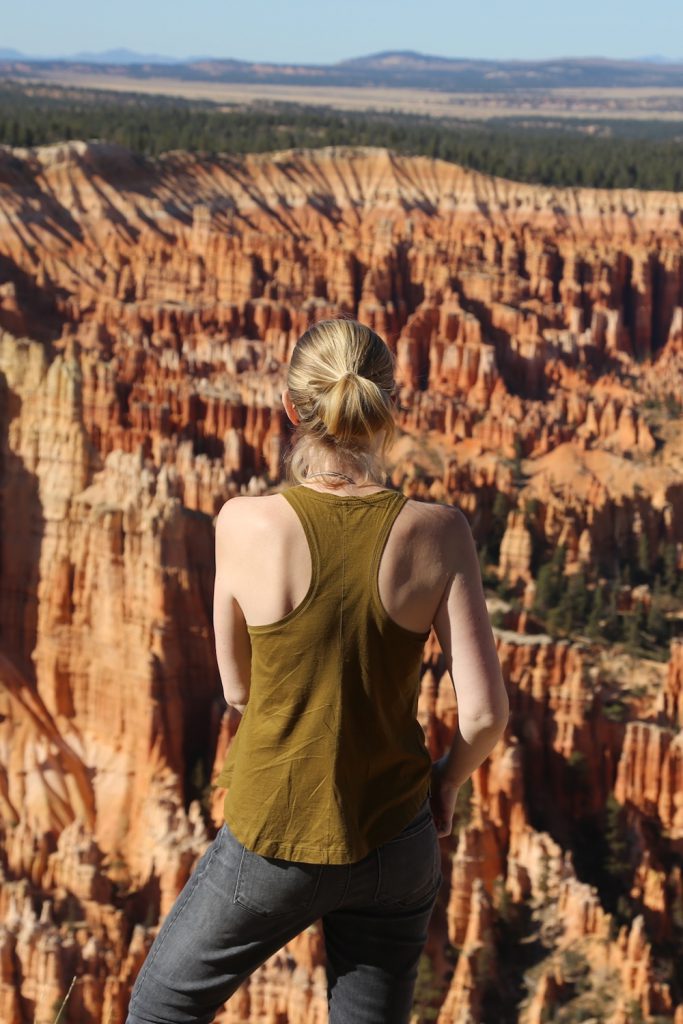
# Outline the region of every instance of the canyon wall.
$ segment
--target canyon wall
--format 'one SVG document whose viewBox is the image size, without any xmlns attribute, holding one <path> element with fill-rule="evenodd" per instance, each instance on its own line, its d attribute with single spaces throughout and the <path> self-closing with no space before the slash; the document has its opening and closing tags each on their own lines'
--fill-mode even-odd
<svg viewBox="0 0 683 1024">
<path fill-rule="evenodd" d="M 278 400 L 292 346 L 312 320 L 351 314 L 378 329 L 396 355 L 401 407 L 391 480 L 409 496 L 459 504 L 494 572 L 522 596 L 506 606 L 495 633 L 512 709 L 507 733 L 465 790 L 454 837 L 442 841 L 444 882 L 417 984 L 415 1022 L 543 1021 L 568 1011 L 620 1024 L 661 1018 L 683 1024 L 683 641 L 676 638 L 681 609 L 671 604 L 672 639 L 664 660 L 642 657 L 590 636 L 549 637 L 533 617 L 537 546 L 566 549 L 565 573 L 636 557 L 645 571 L 664 544 L 673 574 L 683 569 L 683 195 L 533 187 L 487 177 L 440 161 L 347 147 L 210 159 L 175 152 L 152 164 L 106 143 L 73 143 L 0 153 L 0 1021 L 49 1024 L 70 988 L 63 1021 L 114 1024 L 123 1020 L 130 988 L 160 922 L 220 822 L 221 792 L 210 786 L 236 728 L 222 699 L 211 629 L 214 516 L 230 496 L 280 487 L 289 429 Z M 221 1022 L 321 1024 L 326 1018 L 323 942 L 316 925 L 257 971 L 228 1004 Z M 426 648 L 419 716 L 434 757 L 443 751 L 457 725 L 457 703 L 434 636 Z M 619 599 L 627 610 L 652 600 L 649 590 L 625 583 Z M 490 547 L 502 500 L 505 513 L 498 551 Z"/>
</svg>

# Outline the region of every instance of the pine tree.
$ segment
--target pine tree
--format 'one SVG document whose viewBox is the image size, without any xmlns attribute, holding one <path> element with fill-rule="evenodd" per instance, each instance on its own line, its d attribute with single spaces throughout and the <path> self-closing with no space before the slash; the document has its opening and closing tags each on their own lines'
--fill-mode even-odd
<svg viewBox="0 0 683 1024">
<path fill-rule="evenodd" d="M 647 631 L 652 637 L 655 643 L 660 644 L 668 642 L 669 636 L 669 625 L 662 611 L 661 600 L 657 594 L 653 594 L 647 616 L 646 627 Z"/>
<path fill-rule="evenodd" d="M 555 549 L 551 561 L 553 565 L 558 570 L 562 572 L 564 568 L 566 560 L 566 549 L 565 545 L 558 545 Z"/>
<path fill-rule="evenodd" d="M 646 615 L 644 607 L 642 603 L 638 602 L 630 614 L 626 617 L 626 621 L 624 625 L 624 638 L 628 647 L 632 650 L 638 650 L 642 647 L 643 635 L 646 624 Z"/>
<path fill-rule="evenodd" d="M 586 620 L 590 599 L 589 593 L 587 588 L 585 575 L 583 571 L 580 571 L 570 577 L 569 584 L 567 589 L 571 620 L 571 626 L 583 625 Z"/>
<path fill-rule="evenodd" d="M 491 557 L 493 561 L 498 562 L 502 538 L 506 528 L 508 511 L 508 500 L 502 492 L 498 491 L 494 500 L 492 511 L 492 523 L 490 533 L 487 539 L 490 547 Z"/>
<path fill-rule="evenodd" d="M 547 563 L 539 569 L 534 596 L 533 609 L 535 613 L 543 616 L 547 615 L 553 606 L 555 594 L 555 572 L 551 563 Z"/>
<path fill-rule="evenodd" d="M 643 532 L 639 535 L 637 549 L 637 565 L 642 581 L 649 579 L 650 575 L 650 547 L 647 533 Z"/>
<path fill-rule="evenodd" d="M 623 883 L 628 879 L 631 869 L 630 849 L 624 819 L 624 809 L 612 792 L 607 795 L 604 812 L 605 820 L 604 834 L 607 846 L 607 851 L 605 861 L 605 869 L 611 877 Z"/>
<path fill-rule="evenodd" d="M 664 585 L 670 593 L 674 593 L 678 582 L 677 559 L 677 549 L 676 544 L 672 542 L 668 542 L 663 546 L 662 558 L 664 566 Z"/>
<path fill-rule="evenodd" d="M 604 593 L 602 585 L 598 584 L 594 591 L 592 605 L 587 625 L 587 632 L 590 637 L 598 637 L 601 627 L 601 620 L 603 616 L 605 606 Z"/>
<path fill-rule="evenodd" d="M 609 595 L 606 607 L 606 612 L 603 633 L 605 639 L 611 641 L 615 641 L 620 638 L 621 630 L 621 626 L 617 609 L 617 604 L 618 582 L 613 582 L 609 589 Z"/>
<path fill-rule="evenodd" d="M 571 628 L 571 611 L 566 603 L 567 593 L 566 581 L 563 572 L 566 554 L 566 548 L 561 544 L 555 550 L 550 561 L 541 566 L 537 577 L 533 608 L 534 613 L 545 619 L 548 628 L 554 631 Z"/>
</svg>

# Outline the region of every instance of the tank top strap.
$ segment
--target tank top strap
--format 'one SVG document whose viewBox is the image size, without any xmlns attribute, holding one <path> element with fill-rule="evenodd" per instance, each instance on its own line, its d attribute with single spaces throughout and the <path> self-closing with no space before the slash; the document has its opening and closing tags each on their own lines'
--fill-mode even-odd
<svg viewBox="0 0 683 1024">
<path fill-rule="evenodd" d="M 323 539 L 315 513 L 315 506 L 310 505 L 304 493 L 307 489 L 301 486 L 293 486 L 282 490 L 280 494 L 293 508 L 303 528 L 309 547 L 311 562 L 311 590 L 316 587 L 320 579 L 321 555 L 323 548 Z"/>
<path fill-rule="evenodd" d="M 379 592 L 378 578 L 380 562 L 392 527 L 401 510 L 409 499 L 402 492 L 392 492 L 392 500 L 381 507 L 381 516 L 378 526 L 378 531 L 374 539 L 374 543 L 369 554 L 370 596 L 376 607 L 381 613 L 385 615 Z"/>
</svg>

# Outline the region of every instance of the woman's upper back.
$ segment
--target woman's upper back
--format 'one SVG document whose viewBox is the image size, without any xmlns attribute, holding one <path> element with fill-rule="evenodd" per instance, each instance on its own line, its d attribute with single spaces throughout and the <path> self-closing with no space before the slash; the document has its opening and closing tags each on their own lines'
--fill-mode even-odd
<svg viewBox="0 0 683 1024">
<path fill-rule="evenodd" d="M 379 598 L 388 616 L 406 629 L 421 632 L 433 626 L 457 695 L 460 721 L 495 719 L 505 709 L 507 697 L 486 605 L 476 547 L 467 519 L 458 508 L 408 499 L 402 506 L 391 528 L 379 564 L 377 579 Z M 224 549 L 230 551 L 231 589 L 248 625 L 258 626 L 278 621 L 303 602 L 311 581 L 311 561 L 307 538 L 295 511 L 280 493 L 268 496 L 232 498 L 222 509 L 215 529 L 225 531 Z M 354 499 L 332 494 L 330 501 L 339 504 Z"/>
<path fill-rule="evenodd" d="M 303 602 L 309 590 L 313 568 L 308 538 L 297 513 L 281 493 L 262 497 L 232 500 L 232 535 L 241 535 L 240 553 L 232 564 L 233 592 L 249 625 L 258 627 L 276 622 L 288 615 Z M 418 633 L 429 631 L 450 575 L 456 570 L 458 526 L 462 533 L 464 517 L 451 507 L 406 499 L 391 526 L 380 560 L 377 582 L 381 602 L 388 616 L 405 629 Z M 336 508 L 362 508 L 365 501 L 371 506 L 397 492 L 379 489 L 366 495 L 346 495 L 300 486 L 290 490 L 304 491 L 307 502 L 318 503 L 323 520 Z"/>
</svg>

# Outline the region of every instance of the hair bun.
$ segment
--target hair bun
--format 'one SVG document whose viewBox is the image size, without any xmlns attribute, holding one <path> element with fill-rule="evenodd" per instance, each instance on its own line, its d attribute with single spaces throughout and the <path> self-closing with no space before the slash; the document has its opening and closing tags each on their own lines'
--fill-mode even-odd
<svg viewBox="0 0 683 1024">
<path fill-rule="evenodd" d="M 393 357 L 387 345 L 371 328 L 351 319 L 318 321 L 300 337 L 292 354 L 288 375 L 288 388 L 293 402 L 310 412 L 300 429 L 313 440 L 333 443 L 337 450 L 346 448 L 349 453 L 363 448 L 377 432 L 383 430 L 389 444 L 395 429 L 390 393 L 395 386 Z"/>
</svg>

